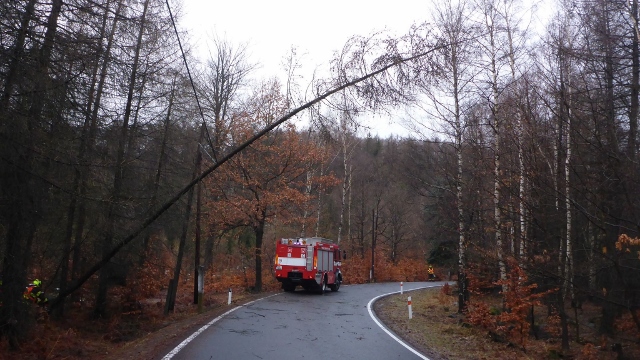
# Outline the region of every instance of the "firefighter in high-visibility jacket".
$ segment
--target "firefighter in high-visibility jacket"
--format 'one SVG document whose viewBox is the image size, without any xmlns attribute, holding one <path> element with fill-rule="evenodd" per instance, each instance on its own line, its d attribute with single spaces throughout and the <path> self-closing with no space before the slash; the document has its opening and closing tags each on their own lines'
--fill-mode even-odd
<svg viewBox="0 0 640 360">
<path fill-rule="evenodd" d="M 433 266 L 431 265 L 429 265 L 428 270 L 428 279 L 431 280 L 435 280 L 435 276 Z"/>
<path fill-rule="evenodd" d="M 25 291 L 23 294 L 24 299 L 32 302 L 38 305 L 45 307 L 48 303 L 48 299 L 45 295 L 41 288 L 42 284 L 40 280 L 36 279 L 26 287 Z"/>
</svg>

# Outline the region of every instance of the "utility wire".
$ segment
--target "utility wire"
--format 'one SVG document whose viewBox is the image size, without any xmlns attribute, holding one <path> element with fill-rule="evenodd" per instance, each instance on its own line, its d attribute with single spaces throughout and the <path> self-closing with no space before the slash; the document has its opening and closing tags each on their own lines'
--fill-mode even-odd
<svg viewBox="0 0 640 360">
<path fill-rule="evenodd" d="M 406 58 L 402 58 L 377 70 L 345 83 L 327 91 L 307 103 L 292 110 L 285 115 L 263 129 L 225 155 L 210 167 L 206 169 L 183 188 L 151 215 L 135 230 L 126 237 L 117 243 L 114 248 L 84 274 L 76 279 L 69 285 L 67 289 L 60 293 L 57 298 L 51 301 L 51 309 L 57 308 L 66 297 L 74 292 L 115 256 L 121 249 L 135 239 L 183 196 L 202 180 L 236 155 L 252 144 L 263 136 L 301 112 L 310 108 L 316 104 L 341 91 L 344 89 L 376 76 L 400 64 L 410 62 L 451 45 L 449 43 L 439 45 L 419 54 Z M 467 41 L 473 41 L 474 39 L 464 40 Z"/>
<path fill-rule="evenodd" d="M 214 161 L 217 162 L 217 158 L 216 154 L 215 149 L 212 143 L 211 138 L 204 116 L 203 112 L 190 70 L 188 64 L 181 42 L 180 38 L 168 0 L 165 0 L 169 13 L 170 17 L 179 46 L 181 53 L 188 75 L 194 94 L 199 112 L 207 135 L 207 140 L 212 151 L 213 155 Z"/>
</svg>

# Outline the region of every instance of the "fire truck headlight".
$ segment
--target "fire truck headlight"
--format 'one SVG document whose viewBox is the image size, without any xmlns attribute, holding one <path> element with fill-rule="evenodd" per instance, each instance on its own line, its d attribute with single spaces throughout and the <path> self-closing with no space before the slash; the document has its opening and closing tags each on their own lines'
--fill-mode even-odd
<svg viewBox="0 0 640 360">
<path fill-rule="evenodd" d="M 279 265 L 274 268 L 277 270 L 282 270 L 282 266 L 280 265 Z"/>
</svg>

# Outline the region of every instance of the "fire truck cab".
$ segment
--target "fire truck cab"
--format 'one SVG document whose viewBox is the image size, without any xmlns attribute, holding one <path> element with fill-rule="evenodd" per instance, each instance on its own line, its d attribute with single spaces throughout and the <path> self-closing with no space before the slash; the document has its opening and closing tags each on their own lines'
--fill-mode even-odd
<svg viewBox="0 0 640 360">
<path fill-rule="evenodd" d="M 277 279 L 282 285 L 283 290 L 288 292 L 295 291 L 298 284 L 308 291 L 315 291 L 323 294 L 327 288 L 337 292 L 343 280 L 342 274 L 340 269 L 342 256 L 338 245 L 327 239 L 316 237 L 308 238 L 284 238 L 279 240 L 276 245 L 275 268 L 275 274 Z"/>
</svg>

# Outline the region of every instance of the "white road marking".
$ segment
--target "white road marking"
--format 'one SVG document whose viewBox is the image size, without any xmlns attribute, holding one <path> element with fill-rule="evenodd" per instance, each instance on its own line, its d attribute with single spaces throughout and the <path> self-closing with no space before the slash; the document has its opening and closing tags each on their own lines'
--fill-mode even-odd
<svg viewBox="0 0 640 360">
<path fill-rule="evenodd" d="M 164 357 L 161 360 L 170 360 L 178 353 L 189 343 L 205 330 L 229 314 L 240 308 L 248 306 L 256 302 L 275 296 L 282 294 L 278 293 L 266 297 L 251 301 L 243 305 L 238 306 L 220 315 L 199 329 L 183 341 Z M 369 301 L 367 308 L 370 316 L 379 327 L 400 344 L 419 357 L 424 360 L 431 360 L 401 340 L 385 327 L 377 318 L 373 312 L 372 307 L 373 303 L 379 298 L 390 295 L 400 293 L 400 291 L 396 291 L 377 296 Z M 432 285 L 430 286 L 418 287 L 418 288 L 406 290 L 404 291 L 411 291 L 440 286 L 443 285 Z"/>
<path fill-rule="evenodd" d="M 227 315 L 235 311 L 240 308 L 248 306 L 258 301 L 266 299 L 280 294 L 282 293 L 278 293 L 266 297 L 251 301 L 243 305 L 238 306 L 222 314 L 209 322 L 183 341 L 164 357 L 162 360 L 170 360 L 179 352 L 190 342 L 209 327 L 223 318 Z"/>
<path fill-rule="evenodd" d="M 400 344 L 419 357 L 424 360 L 431 360 L 407 344 L 395 335 L 382 324 L 377 318 L 373 312 L 372 307 L 373 304 L 377 299 L 394 294 L 400 293 L 400 291 L 392 292 L 380 295 L 370 300 L 367 306 L 368 311 L 370 316 L 379 327 Z M 443 286 L 441 285 L 431 285 L 408 290 L 404 290 L 405 292 L 434 287 Z"/>
</svg>

